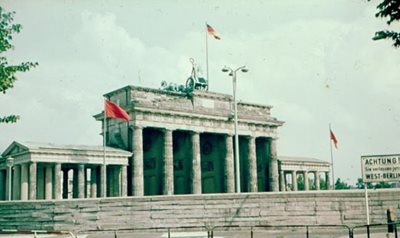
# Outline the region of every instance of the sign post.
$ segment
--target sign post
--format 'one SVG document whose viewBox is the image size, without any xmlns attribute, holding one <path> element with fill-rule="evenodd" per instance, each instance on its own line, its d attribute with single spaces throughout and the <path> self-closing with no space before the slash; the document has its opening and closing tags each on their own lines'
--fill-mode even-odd
<svg viewBox="0 0 400 238">
<path fill-rule="evenodd" d="M 368 226 L 370 222 L 369 219 L 368 191 L 367 184 L 369 182 L 385 182 L 400 181 L 400 154 L 393 154 L 391 155 L 377 155 L 361 156 L 361 162 L 362 178 L 364 186 L 367 221 Z"/>
</svg>

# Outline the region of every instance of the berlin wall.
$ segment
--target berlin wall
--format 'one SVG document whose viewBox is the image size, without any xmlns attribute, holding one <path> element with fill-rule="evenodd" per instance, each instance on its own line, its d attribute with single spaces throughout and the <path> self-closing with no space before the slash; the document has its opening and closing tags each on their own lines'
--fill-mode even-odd
<svg viewBox="0 0 400 238">
<path fill-rule="evenodd" d="M 262 225 L 293 225 L 338 224 L 354 225 L 366 223 L 366 214 L 364 190 L 346 190 L 344 191 L 328 191 L 273 193 L 218 194 L 157 196 L 93 199 L 54 200 L 48 201 L 24 201 L 0 202 L 0 229 L 28 229 L 77 231 L 131 229 L 153 229 L 216 226 L 237 226 L 244 227 Z M 398 218 L 400 211 L 400 189 L 369 190 L 369 199 L 371 224 L 386 222 L 386 209 L 393 208 Z"/>
</svg>

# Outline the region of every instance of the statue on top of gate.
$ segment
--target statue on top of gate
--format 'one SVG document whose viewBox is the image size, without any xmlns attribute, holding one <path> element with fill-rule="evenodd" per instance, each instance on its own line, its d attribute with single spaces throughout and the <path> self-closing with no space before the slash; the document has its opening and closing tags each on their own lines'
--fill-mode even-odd
<svg viewBox="0 0 400 238">
<path fill-rule="evenodd" d="M 161 81 L 161 90 L 174 91 L 186 93 L 190 93 L 194 91 L 195 90 L 208 91 L 208 83 L 207 79 L 198 76 L 198 72 L 199 70 L 197 69 L 193 58 L 189 58 L 192 65 L 192 69 L 191 76 L 186 80 L 186 84 L 184 85 L 178 85 L 174 83 L 169 83 L 169 84 L 165 81 Z"/>
</svg>

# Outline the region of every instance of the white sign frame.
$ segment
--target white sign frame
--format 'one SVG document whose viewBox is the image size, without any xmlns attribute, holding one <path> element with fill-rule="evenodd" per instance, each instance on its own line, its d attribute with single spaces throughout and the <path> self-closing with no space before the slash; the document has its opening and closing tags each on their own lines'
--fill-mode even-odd
<svg viewBox="0 0 400 238">
<path fill-rule="evenodd" d="M 400 154 L 390 154 L 386 155 L 373 155 L 361 156 L 361 163 L 362 179 L 364 183 L 370 182 L 374 183 L 379 182 L 393 182 L 400 181 Z"/>
</svg>

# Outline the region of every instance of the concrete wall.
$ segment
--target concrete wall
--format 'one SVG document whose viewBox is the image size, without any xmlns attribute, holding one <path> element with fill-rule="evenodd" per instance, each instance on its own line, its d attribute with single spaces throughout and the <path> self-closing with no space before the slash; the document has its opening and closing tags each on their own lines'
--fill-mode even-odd
<svg viewBox="0 0 400 238">
<path fill-rule="evenodd" d="M 76 200 L 53 201 L 0 202 L 0 228 L 64 230 L 86 230 L 131 228 L 136 229 L 179 227 L 212 225 L 216 226 L 225 225 L 251 226 L 256 225 L 315 224 L 342 224 L 353 225 L 366 223 L 365 203 L 363 190 L 349 190 L 347 191 L 329 191 L 278 193 L 228 194 L 159 196 Z M 397 217 L 400 213 L 400 189 L 369 191 L 370 199 L 371 223 L 381 223 L 386 221 L 386 209 L 390 207 L 394 209 Z"/>
</svg>

